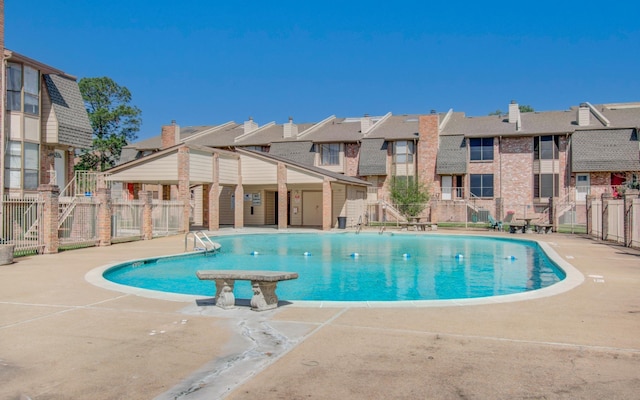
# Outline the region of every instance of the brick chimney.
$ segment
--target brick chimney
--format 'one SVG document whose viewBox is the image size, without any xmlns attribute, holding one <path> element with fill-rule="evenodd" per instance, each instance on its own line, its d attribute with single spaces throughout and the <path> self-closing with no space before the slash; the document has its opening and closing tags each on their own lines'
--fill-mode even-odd
<svg viewBox="0 0 640 400">
<path fill-rule="evenodd" d="M 419 127 L 418 125 L 419 134 L 416 152 L 417 168 L 419 181 L 428 186 L 432 185 L 432 193 L 438 193 L 440 189 L 434 186 L 437 184 L 436 175 L 436 161 L 439 144 L 439 115 L 434 112 L 428 115 L 421 115 L 419 118 Z"/>
<path fill-rule="evenodd" d="M 370 116 L 368 115 L 370 114 L 364 114 L 364 115 L 361 119 L 361 133 L 366 134 L 369 129 L 370 129 L 372 125 L 372 121 Z"/>
<path fill-rule="evenodd" d="M 289 120 L 288 123 L 284 124 L 283 127 L 283 137 L 286 138 L 296 138 L 298 134 L 298 127 L 293 122 L 293 118 L 289 116 Z"/>
<path fill-rule="evenodd" d="M 258 129 L 258 124 L 253 121 L 253 117 L 250 116 L 248 120 L 244 122 L 244 134 L 246 134 Z"/>
<path fill-rule="evenodd" d="M 179 125 L 177 125 L 175 120 L 171 120 L 171 125 L 166 125 L 162 126 L 161 135 L 161 148 L 164 149 L 175 145 L 180 142 L 180 129 Z"/>
<path fill-rule="evenodd" d="M 590 111 L 589 107 L 587 103 L 581 103 L 578 109 L 577 114 L 577 124 L 580 126 L 588 126 L 590 123 Z"/>
</svg>

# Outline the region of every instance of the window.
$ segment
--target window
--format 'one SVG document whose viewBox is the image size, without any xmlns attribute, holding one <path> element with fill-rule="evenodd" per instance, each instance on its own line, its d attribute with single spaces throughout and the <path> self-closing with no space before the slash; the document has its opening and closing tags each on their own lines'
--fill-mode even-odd
<svg viewBox="0 0 640 400">
<path fill-rule="evenodd" d="M 340 143 L 330 143 L 328 144 L 320 144 L 320 153 L 321 165 L 339 165 L 340 161 L 339 157 L 340 151 Z"/>
<path fill-rule="evenodd" d="M 5 187 L 13 189 L 21 189 L 21 142 L 9 141 L 7 147 L 8 147 L 5 159 Z"/>
<path fill-rule="evenodd" d="M 35 143 L 12 141 L 11 140 L 8 144 L 7 156 L 5 159 L 5 187 L 13 189 L 18 189 L 23 188 L 27 190 L 33 190 L 37 189 L 39 182 L 39 145 Z M 24 144 L 24 154 L 22 149 Z"/>
<path fill-rule="evenodd" d="M 36 115 L 38 115 L 39 109 L 39 74 L 38 70 L 25 66 L 24 71 L 24 112 Z"/>
<path fill-rule="evenodd" d="M 493 197 L 493 174 L 470 174 L 470 191 L 472 196 L 479 197 Z"/>
<path fill-rule="evenodd" d="M 534 137 L 534 159 L 558 159 L 559 155 L 559 136 L 541 136 L 539 137 Z"/>
<path fill-rule="evenodd" d="M 469 140 L 470 150 L 470 161 L 488 161 L 493 160 L 493 138 L 473 138 Z"/>
<path fill-rule="evenodd" d="M 395 163 L 413 163 L 414 147 L 414 143 L 411 141 L 396 141 L 394 147 Z"/>
<path fill-rule="evenodd" d="M 534 174 L 534 198 L 544 198 L 557 197 L 559 193 L 559 174 Z"/>
<path fill-rule="evenodd" d="M 35 143 L 30 143 L 24 142 L 24 189 L 29 190 L 33 190 L 37 189 L 38 185 L 39 156 L 39 145 Z"/>
<path fill-rule="evenodd" d="M 13 63 L 7 63 L 7 110 L 22 111 L 21 93 L 22 87 L 22 65 Z"/>
</svg>

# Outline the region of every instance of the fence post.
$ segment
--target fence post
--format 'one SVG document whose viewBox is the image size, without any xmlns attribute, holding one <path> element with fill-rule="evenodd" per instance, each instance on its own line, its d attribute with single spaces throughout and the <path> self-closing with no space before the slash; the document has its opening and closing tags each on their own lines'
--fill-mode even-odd
<svg viewBox="0 0 640 400">
<path fill-rule="evenodd" d="M 48 254 L 57 253 L 59 249 L 58 222 L 59 212 L 59 196 L 60 190 L 57 185 L 43 184 L 38 187 L 38 188 L 43 200 L 43 216 L 42 231 L 44 242 L 44 254 Z"/>
<path fill-rule="evenodd" d="M 548 213 L 548 223 L 552 225 L 552 231 L 557 233 L 557 229 L 558 225 L 555 216 L 555 200 L 554 196 L 549 198 Z"/>
<path fill-rule="evenodd" d="M 99 246 L 107 246 L 111 245 L 111 237 L 112 223 L 111 219 L 112 215 L 112 211 L 110 195 L 110 189 L 103 187 L 99 187 L 96 191 L 96 196 L 98 203 L 98 236 Z"/>
<path fill-rule="evenodd" d="M 602 231 L 601 236 L 602 240 L 607 240 L 609 228 L 609 202 L 612 198 L 612 193 L 603 193 L 601 197 L 602 201 Z"/>
<path fill-rule="evenodd" d="M 153 238 L 153 231 L 152 208 L 152 192 L 148 191 L 140 191 L 138 194 L 139 198 L 142 202 L 143 206 L 142 215 L 142 222 L 141 231 L 143 240 L 149 240 Z"/>
<path fill-rule="evenodd" d="M 438 201 L 435 197 L 430 200 L 430 211 L 431 215 L 430 217 L 430 221 L 432 225 L 437 225 L 439 221 L 438 214 Z"/>
<path fill-rule="evenodd" d="M 595 199 L 595 195 L 587 195 L 586 198 L 586 232 L 588 236 L 592 236 L 593 232 L 593 222 L 594 224 L 592 213 L 593 200 Z"/>
<path fill-rule="evenodd" d="M 632 241 L 632 231 L 634 222 L 632 219 L 633 203 L 633 199 L 638 198 L 640 193 L 640 191 L 636 189 L 626 189 L 624 195 L 624 243 L 626 247 L 631 247 Z"/>
</svg>

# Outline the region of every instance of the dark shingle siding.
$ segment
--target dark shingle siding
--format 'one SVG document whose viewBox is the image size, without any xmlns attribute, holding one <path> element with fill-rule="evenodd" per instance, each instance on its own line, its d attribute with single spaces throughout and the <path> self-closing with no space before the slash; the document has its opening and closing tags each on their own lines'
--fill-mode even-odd
<svg viewBox="0 0 640 400">
<path fill-rule="evenodd" d="M 465 144 L 465 140 L 463 135 L 458 135 L 454 136 L 442 136 L 440 139 L 440 143 L 436 163 L 436 170 L 437 174 L 449 175 L 454 174 L 462 174 L 466 173 L 467 161 L 467 152 Z"/>
<path fill-rule="evenodd" d="M 386 175 L 387 149 L 385 145 L 385 140 L 381 138 L 377 138 L 375 139 L 363 139 L 361 143 L 359 163 L 359 170 L 358 174 L 361 176 L 382 175 Z"/>
<path fill-rule="evenodd" d="M 78 85 L 76 81 L 59 75 L 48 74 L 43 76 L 47 89 L 58 124 L 58 142 L 64 144 L 80 148 L 87 148 L 91 147 L 92 141 L 92 128 L 85 107 Z"/>
<path fill-rule="evenodd" d="M 310 141 L 301 142 L 284 142 L 272 143 L 268 154 L 286 159 L 305 165 L 314 165 L 315 153 L 313 150 L 313 143 Z"/>
<path fill-rule="evenodd" d="M 612 129 L 606 130 L 576 131 L 572 136 L 571 142 L 572 150 L 572 172 L 598 172 L 621 171 L 640 171 L 640 153 L 637 130 L 633 129 Z"/>
</svg>

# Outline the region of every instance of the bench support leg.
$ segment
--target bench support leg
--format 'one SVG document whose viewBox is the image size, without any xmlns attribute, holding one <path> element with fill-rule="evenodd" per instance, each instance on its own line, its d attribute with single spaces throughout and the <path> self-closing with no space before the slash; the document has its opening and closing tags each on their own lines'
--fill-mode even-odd
<svg viewBox="0 0 640 400">
<path fill-rule="evenodd" d="M 216 293 L 215 302 L 218 307 L 225 309 L 235 308 L 235 297 L 233 291 L 235 280 L 224 279 L 226 280 L 216 280 Z"/>
<path fill-rule="evenodd" d="M 251 281 L 254 294 L 250 302 L 251 309 L 255 311 L 263 311 L 277 308 L 278 302 L 278 298 L 275 292 L 277 286 L 277 282 L 273 282 Z"/>
</svg>

